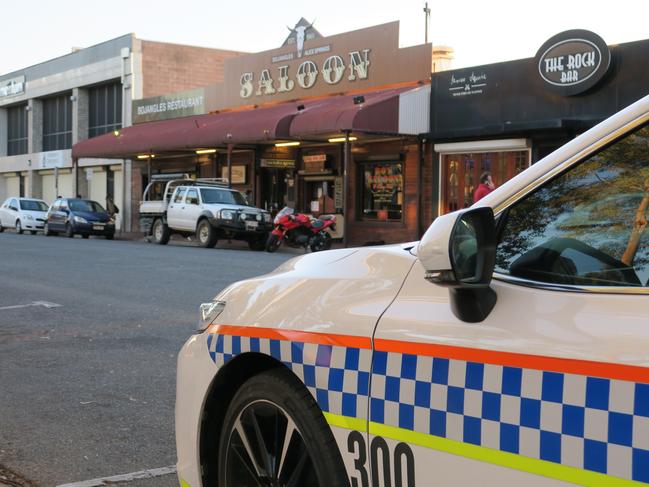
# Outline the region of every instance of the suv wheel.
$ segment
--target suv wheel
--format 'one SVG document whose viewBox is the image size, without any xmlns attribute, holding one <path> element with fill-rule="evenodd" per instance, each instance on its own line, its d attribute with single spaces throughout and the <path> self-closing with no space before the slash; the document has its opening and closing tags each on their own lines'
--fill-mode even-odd
<svg viewBox="0 0 649 487">
<path fill-rule="evenodd" d="M 218 452 L 218 485 L 299 486 L 322 487 L 340 487 L 348 485 L 343 462 L 332 433 L 313 397 L 299 380 L 284 368 L 278 368 L 255 375 L 243 384 L 233 398 L 226 413 L 220 437 Z"/>
<path fill-rule="evenodd" d="M 171 233 L 169 228 L 167 224 L 165 224 L 161 218 L 155 219 L 152 229 L 152 234 L 154 242 L 158 244 L 163 245 L 167 244 L 170 238 Z"/>
<path fill-rule="evenodd" d="M 217 242 L 217 236 L 214 228 L 208 220 L 204 219 L 199 222 L 196 232 L 196 237 L 200 245 L 205 248 L 210 248 L 215 246 Z"/>
<path fill-rule="evenodd" d="M 254 251 L 261 251 L 265 250 L 266 240 L 264 236 L 260 237 L 254 237 L 250 240 L 248 242 L 249 248 Z"/>
</svg>

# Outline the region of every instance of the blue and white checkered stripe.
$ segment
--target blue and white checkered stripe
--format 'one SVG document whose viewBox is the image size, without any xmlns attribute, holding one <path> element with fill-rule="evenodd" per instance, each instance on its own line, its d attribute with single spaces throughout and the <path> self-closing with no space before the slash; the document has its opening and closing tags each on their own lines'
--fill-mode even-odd
<svg viewBox="0 0 649 487">
<path fill-rule="evenodd" d="M 212 334 L 207 337 L 210 356 L 219 368 L 235 356 L 245 352 L 257 352 L 271 356 L 284 364 L 297 375 L 307 387 L 323 412 L 352 417 L 365 417 L 368 403 L 371 354 L 371 350 L 347 347 L 262 338 L 244 337 L 221 334 Z"/>
<path fill-rule="evenodd" d="M 649 384 L 456 360 L 378 351 L 374 356 L 370 410 L 370 421 L 493 449 L 636 481 L 649 482 Z"/>
</svg>

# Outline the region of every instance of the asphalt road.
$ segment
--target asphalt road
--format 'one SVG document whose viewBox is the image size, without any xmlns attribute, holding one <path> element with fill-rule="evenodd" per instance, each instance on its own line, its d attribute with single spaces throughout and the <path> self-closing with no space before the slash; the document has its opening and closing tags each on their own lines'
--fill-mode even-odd
<svg viewBox="0 0 649 487">
<path fill-rule="evenodd" d="M 177 352 L 196 326 L 198 305 L 234 281 L 265 273 L 296 254 L 288 251 L 272 254 L 248 251 L 244 243 L 208 250 L 179 243 L 162 246 L 140 242 L 18 235 L 6 231 L 0 235 L 0 464 L 22 475 L 38 487 L 47 487 L 174 465 L 176 456 L 173 423 L 175 392 L 175 372 Z M 177 486 L 175 475 L 165 475 L 154 479 L 133 481 L 122 485 L 130 487 Z M 53 308 L 46 304 L 15 307 L 41 301 L 60 305 Z"/>
</svg>

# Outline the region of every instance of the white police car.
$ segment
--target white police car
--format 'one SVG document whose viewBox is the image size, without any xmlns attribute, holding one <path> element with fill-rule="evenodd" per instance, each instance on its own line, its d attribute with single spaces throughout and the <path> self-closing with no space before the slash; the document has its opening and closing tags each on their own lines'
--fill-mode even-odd
<svg viewBox="0 0 649 487">
<path fill-rule="evenodd" d="M 202 328 L 185 343 L 179 358 L 176 415 L 179 482 L 185 487 L 218 486 L 481 486 L 648 485 L 649 481 L 649 240 L 646 229 L 649 203 L 649 100 L 648 96 L 579 137 L 493 192 L 472 208 L 436 219 L 418 245 L 338 250 L 295 258 L 268 275 L 234 284 L 202 308 Z"/>
</svg>

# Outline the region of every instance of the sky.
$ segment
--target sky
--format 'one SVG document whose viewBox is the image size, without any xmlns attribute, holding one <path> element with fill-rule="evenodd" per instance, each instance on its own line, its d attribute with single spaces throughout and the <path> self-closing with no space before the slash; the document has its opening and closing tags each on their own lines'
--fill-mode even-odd
<svg viewBox="0 0 649 487">
<path fill-rule="evenodd" d="M 5 74 L 70 52 L 72 47 L 86 47 L 132 32 L 142 39 L 252 52 L 269 50 L 280 46 L 288 34 L 287 25 L 293 26 L 302 17 L 315 22 L 314 26 L 324 36 L 336 34 L 396 20 L 400 21 L 400 47 L 422 44 L 424 40 L 424 2 L 419 0 L 328 0 L 322 1 L 300 0 L 185 0 L 172 2 L 165 0 L 111 0 L 107 2 L 84 0 L 24 0 L 3 2 L 0 17 L 0 74 Z M 458 68 L 531 57 L 546 40 L 561 31 L 578 28 L 590 30 L 600 35 L 609 45 L 649 38 L 649 1 L 645 0 L 548 0 L 540 1 L 481 0 L 444 1 L 430 0 L 431 16 L 429 38 L 435 45 L 442 44 L 455 49 L 454 68 Z"/>
</svg>

